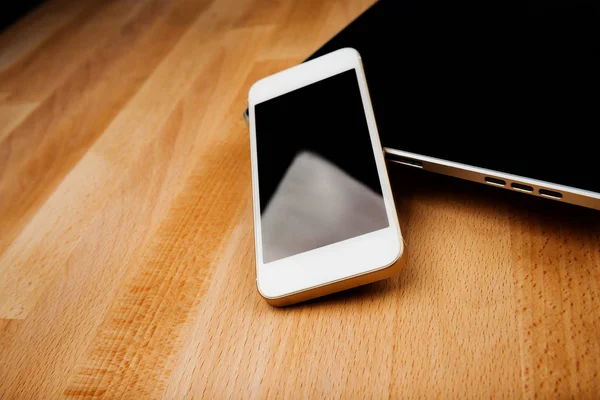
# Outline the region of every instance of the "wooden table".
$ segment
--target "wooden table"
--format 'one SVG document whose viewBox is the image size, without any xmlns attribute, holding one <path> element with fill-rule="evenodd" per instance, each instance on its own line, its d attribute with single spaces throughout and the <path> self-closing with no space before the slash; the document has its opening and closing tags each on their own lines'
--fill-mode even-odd
<svg viewBox="0 0 600 400">
<path fill-rule="evenodd" d="M 396 278 L 287 309 L 273 309 L 260 298 L 255 287 L 248 130 L 241 116 L 250 84 L 259 78 L 299 62 L 370 5 L 372 0 L 295 1 L 253 0 L 103 1 L 52 0 L 0 35 L 0 398 L 103 397 L 107 398 L 384 397 L 598 397 L 600 393 L 600 213 L 400 167 L 390 168 L 409 253 L 407 268 Z"/>
</svg>

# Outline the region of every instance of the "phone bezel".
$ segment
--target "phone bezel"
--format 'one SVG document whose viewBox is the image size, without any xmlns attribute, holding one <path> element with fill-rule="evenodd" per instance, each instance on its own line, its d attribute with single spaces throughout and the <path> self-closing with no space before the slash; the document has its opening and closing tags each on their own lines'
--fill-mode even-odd
<svg viewBox="0 0 600 400">
<path fill-rule="evenodd" d="M 337 283 L 344 280 L 376 272 L 391 266 L 401 257 L 404 247 L 386 167 L 383 150 L 379 138 L 360 56 L 355 49 L 345 48 L 293 67 L 260 80 L 251 87 L 248 95 L 251 154 L 257 281 L 258 289 L 262 296 L 268 299 L 277 299 Z M 368 127 L 380 182 L 389 226 L 383 229 L 268 263 L 263 263 L 262 240 L 262 227 L 261 223 L 255 118 L 254 113 L 255 106 L 260 103 L 349 70 L 355 69 Z"/>
</svg>

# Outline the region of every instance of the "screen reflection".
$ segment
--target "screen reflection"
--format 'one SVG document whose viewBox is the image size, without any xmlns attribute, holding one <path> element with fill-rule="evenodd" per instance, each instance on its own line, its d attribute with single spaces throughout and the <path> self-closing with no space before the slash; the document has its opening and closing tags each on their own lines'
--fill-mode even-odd
<svg viewBox="0 0 600 400">
<path fill-rule="evenodd" d="M 327 79 L 256 105 L 255 110 L 261 217 L 263 262 L 268 263 L 385 228 L 389 225 L 355 69 L 351 69 Z"/>
</svg>

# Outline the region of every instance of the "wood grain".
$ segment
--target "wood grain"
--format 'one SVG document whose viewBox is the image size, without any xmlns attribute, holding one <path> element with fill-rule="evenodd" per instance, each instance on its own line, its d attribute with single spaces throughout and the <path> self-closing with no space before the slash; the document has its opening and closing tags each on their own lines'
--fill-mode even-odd
<svg viewBox="0 0 600 400">
<path fill-rule="evenodd" d="M 390 172 L 409 252 L 407 268 L 396 278 L 285 309 L 273 309 L 260 298 L 255 287 L 248 132 L 242 117 L 248 88 L 257 79 L 297 63 L 372 4 L 372 0 L 297 1 L 255 0 L 50 1 L 0 34 L 0 398 L 105 398 L 420 397 L 597 398 L 600 393 L 600 214 L 592 211 L 394 166 Z"/>
</svg>

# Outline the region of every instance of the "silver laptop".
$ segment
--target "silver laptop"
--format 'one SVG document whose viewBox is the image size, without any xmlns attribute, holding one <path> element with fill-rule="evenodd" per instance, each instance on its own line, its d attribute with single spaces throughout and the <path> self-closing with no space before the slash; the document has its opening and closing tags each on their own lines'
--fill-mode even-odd
<svg viewBox="0 0 600 400">
<path fill-rule="evenodd" d="M 389 162 L 452 176 L 555 201 L 570 203 L 600 210 L 600 167 L 598 163 L 600 124 L 600 107 L 597 102 L 600 91 L 600 42 L 596 36 L 599 18 L 598 1 L 461 1 L 457 2 L 380 0 L 314 53 L 310 59 L 344 47 L 353 47 L 361 53 L 380 135 Z"/>
</svg>

